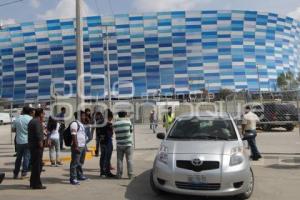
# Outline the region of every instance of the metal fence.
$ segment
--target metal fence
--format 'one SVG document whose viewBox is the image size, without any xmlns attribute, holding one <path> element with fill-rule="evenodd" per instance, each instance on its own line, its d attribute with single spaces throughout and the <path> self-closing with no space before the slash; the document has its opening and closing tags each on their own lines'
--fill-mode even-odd
<svg viewBox="0 0 300 200">
<path fill-rule="evenodd" d="M 237 122 L 241 122 L 241 120 L 244 110 L 245 106 L 250 106 L 253 112 L 259 117 L 260 121 L 258 124 L 258 127 L 265 131 L 269 131 L 273 129 L 279 127 L 284 128 L 288 131 L 292 131 L 292 130 L 299 125 L 299 118 L 300 114 L 299 103 L 299 98 L 300 98 L 298 89 L 291 91 L 269 92 L 256 92 L 242 91 L 234 93 L 226 97 L 226 111 L 232 115 Z"/>
<path fill-rule="evenodd" d="M 150 117 L 150 113 L 154 110 L 157 120 L 156 132 L 161 132 L 165 131 L 163 127 L 163 118 L 169 106 L 173 107 L 176 117 L 184 113 L 193 112 L 214 111 L 224 111 L 225 106 L 224 102 L 190 101 L 181 101 L 171 98 L 155 97 L 155 98 L 116 100 L 112 100 L 112 110 L 115 115 L 115 120 L 117 117 L 117 112 L 121 110 L 127 111 L 134 126 L 134 144 L 136 149 L 148 149 L 159 148 L 160 140 L 156 139 L 156 136 L 151 128 Z M 56 116 L 62 107 L 66 108 L 66 116 L 65 120 L 67 125 L 74 120 L 73 114 L 76 110 L 76 98 L 70 98 L 66 99 L 53 99 L 49 102 L 45 101 L 34 100 L 23 103 L 4 101 L 0 103 L 1 112 L 9 113 L 12 119 L 20 114 L 23 106 L 29 105 L 35 108 L 40 107 L 45 108 L 46 114 L 46 118 L 49 116 Z M 0 134 L 1 139 L 0 144 L 13 144 L 14 137 L 14 133 L 12 133 L 10 124 L 4 126 L 0 126 L 1 131 Z M 103 100 L 95 101 L 91 100 L 86 102 L 80 109 L 90 108 L 92 114 L 96 106 L 102 113 L 107 109 L 109 104 L 107 100 Z"/>
</svg>

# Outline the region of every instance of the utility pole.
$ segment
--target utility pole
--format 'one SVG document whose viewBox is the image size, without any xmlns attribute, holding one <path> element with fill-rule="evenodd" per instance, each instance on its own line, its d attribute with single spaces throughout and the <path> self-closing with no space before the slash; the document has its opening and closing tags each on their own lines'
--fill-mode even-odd
<svg viewBox="0 0 300 200">
<path fill-rule="evenodd" d="M 77 111 L 81 108 L 79 107 L 84 101 L 84 86 L 83 77 L 84 73 L 83 52 L 83 45 L 82 22 L 81 15 L 82 1 L 84 0 L 76 0 L 76 45 L 77 55 L 76 59 L 77 67 L 77 72 L 76 89 L 77 87 L 76 96 L 76 111 Z"/>
<path fill-rule="evenodd" d="M 109 109 L 112 109 L 111 91 L 110 72 L 110 62 L 109 45 L 109 39 L 108 26 L 105 26 L 106 32 L 106 51 L 107 67 L 107 90 L 109 105 Z"/>
<path fill-rule="evenodd" d="M 261 90 L 260 77 L 259 72 L 258 65 L 256 65 L 257 75 L 259 90 L 260 102 L 262 102 L 262 94 Z"/>
</svg>

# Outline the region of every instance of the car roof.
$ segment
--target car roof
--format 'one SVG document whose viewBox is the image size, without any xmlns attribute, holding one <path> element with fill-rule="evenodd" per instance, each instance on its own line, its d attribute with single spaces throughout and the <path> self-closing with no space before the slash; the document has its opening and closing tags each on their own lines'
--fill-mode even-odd
<svg viewBox="0 0 300 200">
<path fill-rule="evenodd" d="M 227 120 L 231 119 L 230 116 L 230 114 L 225 112 L 191 112 L 189 113 L 185 113 L 178 116 L 177 119 L 189 118 L 194 117 L 198 117 L 203 118 L 201 117 L 210 118 L 216 118 L 229 119 Z"/>
</svg>

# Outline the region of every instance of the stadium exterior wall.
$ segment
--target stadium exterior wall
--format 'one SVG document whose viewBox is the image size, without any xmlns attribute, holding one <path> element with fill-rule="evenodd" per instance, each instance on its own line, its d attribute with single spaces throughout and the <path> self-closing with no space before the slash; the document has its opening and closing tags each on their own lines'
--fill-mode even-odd
<svg viewBox="0 0 300 200">
<path fill-rule="evenodd" d="M 196 93 L 203 89 L 216 92 L 223 88 L 235 90 L 247 89 L 252 91 L 263 90 L 277 90 L 276 79 L 280 73 L 290 71 L 295 74 L 299 73 L 300 59 L 300 22 L 288 17 L 282 16 L 272 13 L 264 13 L 252 11 L 183 11 L 139 14 L 126 14 L 111 16 L 95 16 L 84 18 L 84 49 L 85 95 L 91 98 L 103 98 L 106 94 L 105 89 L 106 55 L 105 40 L 107 35 L 105 31 L 108 26 L 111 79 L 114 97 L 139 97 L 158 93 L 166 95 L 175 93 L 179 94 Z M 11 100 L 15 102 L 30 102 L 34 100 L 48 100 L 53 91 L 59 95 L 72 96 L 76 93 L 76 55 L 74 19 L 56 19 L 40 22 L 29 22 L 7 26 L 0 31 L 0 98 Z"/>
</svg>

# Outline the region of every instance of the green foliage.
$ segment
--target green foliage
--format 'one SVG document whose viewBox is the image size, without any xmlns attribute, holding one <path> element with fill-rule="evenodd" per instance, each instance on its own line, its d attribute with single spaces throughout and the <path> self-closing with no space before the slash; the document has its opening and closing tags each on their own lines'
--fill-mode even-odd
<svg viewBox="0 0 300 200">
<path fill-rule="evenodd" d="M 284 73 L 282 73 L 278 76 L 277 81 L 277 85 L 280 89 L 284 90 L 287 86 L 287 82 L 286 77 Z"/>
<path fill-rule="evenodd" d="M 233 91 L 229 89 L 221 89 L 219 92 L 219 96 L 220 100 L 226 100 L 226 97 L 231 94 L 233 93 Z"/>
<path fill-rule="evenodd" d="M 286 72 L 288 73 L 282 73 L 278 76 L 277 81 L 277 86 L 282 90 L 288 90 L 297 89 L 299 86 L 300 77 L 299 76 L 300 74 L 298 74 L 298 78 L 296 79 L 294 75 L 291 71 Z"/>
</svg>

